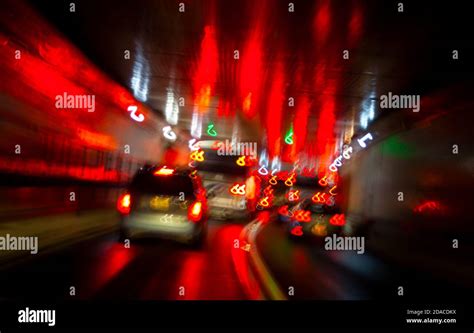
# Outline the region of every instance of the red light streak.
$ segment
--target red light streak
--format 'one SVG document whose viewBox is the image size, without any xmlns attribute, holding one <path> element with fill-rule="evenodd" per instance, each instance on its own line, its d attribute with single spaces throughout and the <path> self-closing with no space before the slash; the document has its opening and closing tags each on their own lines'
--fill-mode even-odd
<svg viewBox="0 0 474 333">
<path fill-rule="evenodd" d="M 328 0 L 323 0 L 325 1 L 320 1 L 317 7 L 316 12 L 315 19 L 314 19 L 316 39 L 318 43 L 322 44 L 326 42 L 329 32 L 331 22 L 330 3 Z"/>
<path fill-rule="evenodd" d="M 295 144 L 294 144 L 296 153 L 301 152 L 304 148 L 306 140 L 307 135 L 307 131 L 308 119 L 310 112 L 310 103 L 307 97 L 304 95 L 298 99 L 298 103 L 296 105 L 296 111 L 294 121 L 294 136 L 293 136 Z"/>
<path fill-rule="evenodd" d="M 207 25 L 204 30 L 204 35 L 201 44 L 201 51 L 196 73 L 194 77 L 194 90 L 196 95 L 195 102 L 198 106 L 200 112 L 206 112 L 209 105 L 214 84 L 216 81 L 218 69 L 218 52 L 216 40 L 216 35 L 214 27 L 211 25 Z"/>
<path fill-rule="evenodd" d="M 417 213 L 419 213 L 427 211 L 431 211 L 440 210 L 441 208 L 441 204 L 437 201 L 432 200 L 428 201 L 423 202 L 425 203 L 420 204 L 414 208 L 414 212 Z"/>
<path fill-rule="evenodd" d="M 266 112 L 266 120 L 267 136 L 269 157 L 272 158 L 280 155 L 281 145 L 282 112 L 282 109 L 284 101 L 284 77 L 281 63 L 277 63 L 272 80 L 269 96 L 269 99 Z"/>
</svg>

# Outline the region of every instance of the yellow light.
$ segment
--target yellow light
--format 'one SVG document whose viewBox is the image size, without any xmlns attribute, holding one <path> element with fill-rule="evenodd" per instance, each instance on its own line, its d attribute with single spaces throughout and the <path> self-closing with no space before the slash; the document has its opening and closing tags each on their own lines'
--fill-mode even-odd
<svg viewBox="0 0 474 333">
<path fill-rule="evenodd" d="M 166 176 L 171 175 L 173 174 L 175 170 L 174 169 L 170 169 L 165 166 L 164 166 L 158 170 L 154 172 L 154 175 L 159 175 Z"/>
<path fill-rule="evenodd" d="M 202 203 L 198 201 L 199 202 L 195 202 L 192 208 L 192 215 L 197 216 L 200 214 Z"/>
</svg>

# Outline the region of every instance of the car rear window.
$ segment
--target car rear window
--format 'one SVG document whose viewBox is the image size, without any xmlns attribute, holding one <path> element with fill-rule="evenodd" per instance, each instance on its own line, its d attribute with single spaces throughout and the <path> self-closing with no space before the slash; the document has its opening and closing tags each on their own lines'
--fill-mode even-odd
<svg viewBox="0 0 474 333">
<path fill-rule="evenodd" d="M 149 193 L 158 194 L 162 195 L 179 196 L 181 191 L 186 195 L 191 195 L 195 192 L 191 178 L 187 175 L 156 176 L 150 173 L 139 173 L 133 179 L 130 187 L 132 192 Z"/>
<path fill-rule="evenodd" d="M 236 164 L 236 160 L 240 157 L 238 156 L 222 156 L 218 155 L 215 151 L 209 150 L 205 150 L 205 161 L 196 164 L 199 171 L 209 172 L 226 175 L 237 176 L 246 176 L 248 169 L 247 167 L 243 167 Z"/>
</svg>

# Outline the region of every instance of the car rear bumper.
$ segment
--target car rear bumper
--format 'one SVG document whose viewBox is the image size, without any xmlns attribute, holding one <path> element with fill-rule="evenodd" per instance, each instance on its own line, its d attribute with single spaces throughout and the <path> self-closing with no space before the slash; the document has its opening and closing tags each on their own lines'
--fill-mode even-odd
<svg viewBox="0 0 474 333">
<path fill-rule="evenodd" d="M 127 236 L 132 237 L 155 237 L 171 239 L 186 242 L 193 240 L 202 233 L 206 226 L 205 221 L 196 222 L 196 223 L 188 221 L 185 217 L 171 217 L 167 214 L 153 214 L 133 213 L 126 216 L 122 216 L 121 227 Z M 175 220 L 180 220 L 179 222 Z"/>
</svg>

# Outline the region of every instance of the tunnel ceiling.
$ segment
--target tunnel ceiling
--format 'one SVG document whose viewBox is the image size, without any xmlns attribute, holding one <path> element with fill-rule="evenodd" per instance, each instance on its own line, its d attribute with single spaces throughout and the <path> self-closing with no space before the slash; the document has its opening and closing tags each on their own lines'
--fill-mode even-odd
<svg viewBox="0 0 474 333">
<path fill-rule="evenodd" d="M 274 143 L 281 140 L 292 126 L 298 138 L 296 152 L 308 150 L 317 155 L 328 151 L 341 137 L 362 131 L 385 111 L 378 107 L 378 97 L 390 91 L 397 93 L 423 94 L 437 88 L 441 80 L 457 80 L 452 74 L 456 70 L 445 64 L 453 46 L 453 35 L 457 36 L 458 46 L 463 46 L 464 20 L 454 21 L 448 9 L 420 4 L 406 3 L 401 13 L 396 1 L 256 1 L 252 0 L 236 1 L 106 1 L 77 1 L 74 14 L 69 11 L 69 1 L 61 1 L 55 7 L 39 1 L 31 1 L 40 11 L 113 78 L 133 92 L 136 98 L 145 102 L 174 125 L 178 111 L 177 126 L 196 132 L 196 117 L 201 119 L 202 136 L 206 137 L 206 126 L 212 122 L 222 138 L 229 137 L 237 130 L 241 138 L 271 142 L 270 152 L 277 155 L 282 146 Z M 130 60 L 126 56 L 126 50 L 130 50 Z"/>
</svg>

